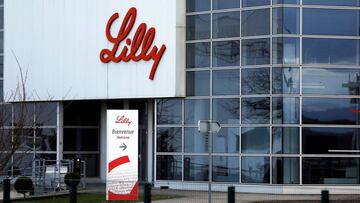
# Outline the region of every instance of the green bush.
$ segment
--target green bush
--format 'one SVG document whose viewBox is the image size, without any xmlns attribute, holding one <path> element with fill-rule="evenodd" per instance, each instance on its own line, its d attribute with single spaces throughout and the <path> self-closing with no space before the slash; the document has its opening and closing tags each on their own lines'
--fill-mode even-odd
<svg viewBox="0 0 360 203">
<path fill-rule="evenodd" d="M 71 182 L 77 185 L 78 184 L 79 184 L 81 176 L 80 178 L 80 175 L 77 173 L 67 173 L 64 178 L 64 180 L 65 184 L 69 186 L 69 185 Z"/>
<path fill-rule="evenodd" d="M 34 189 L 32 179 L 31 179 L 28 177 L 20 177 L 18 178 L 17 178 L 14 184 L 14 189 L 19 193 L 23 194 L 25 199 L 25 194 L 29 192 L 29 193 L 33 192 Z"/>
</svg>

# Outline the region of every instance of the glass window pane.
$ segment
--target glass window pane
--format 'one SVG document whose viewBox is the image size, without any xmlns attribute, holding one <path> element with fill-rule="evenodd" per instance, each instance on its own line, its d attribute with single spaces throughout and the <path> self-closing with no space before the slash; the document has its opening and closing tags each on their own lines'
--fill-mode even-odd
<svg viewBox="0 0 360 203">
<path fill-rule="evenodd" d="M 242 123 L 245 124 L 270 124 L 270 98 L 243 98 L 242 101 Z"/>
<path fill-rule="evenodd" d="M 7 127 L 5 126 L 11 127 L 12 125 L 12 105 L 10 104 L 0 104 L 0 122 L 3 127 Z"/>
<path fill-rule="evenodd" d="M 186 27 L 187 25 L 186 32 L 186 39 L 189 40 L 209 39 L 210 37 L 210 14 L 202 14 L 200 15 L 194 15 L 186 16 Z"/>
<path fill-rule="evenodd" d="M 13 104 L 14 118 L 14 125 L 16 125 L 20 127 L 29 126 L 33 126 L 34 124 L 34 104 L 32 103 L 15 103 L 17 104 Z"/>
<path fill-rule="evenodd" d="M 302 120 L 304 124 L 328 124 L 355 125 L 359 125 L 360 121 L 358 118 L 359 113 L 355 113 L 360 110 L 360 104 L 359 99 L 341 99 L 319 98 L 303 98 L 303 107 Z"/>
<path fill-rule="evenodd" d="M 184 156 L 184 180 L 191 181 L 208 181 L 209 179 L 208 175 L 209 171 L 209 163 L 208 156 Z"/>
<path fill-rule="evenodd" d="M 0 7 L 0 29 L 4 29 L 4 7 Z"/>
<path fill-rule="evenodd" d="M 299 58 L 300 46 L 300 42 L 299 38 L 285 38 L 281 37 L 283 38 L 273 38 L 273 64 L 299 64 L 300 62 Z"/>
<path fill-rule="evenodd" d="M 248 10 L 242 11 L 242 36 L 246 36 L 265 35 L 269 35 L 270 33 L 270 10 L 268 9 L 259 9 L 255 10 Z"/>
<path fill-rule="evenodd" d="M 212 76 L 213 74 L 213 95 L 239 95 L 240 83 L 240 71 L 238 70 L 221 70 L 219 71 L 213 71 Z"/>
<path fill-rule="evenodd" d="M 212 9 L 214 10 L 221 9 L 238 8 L 240 7 L 240 0 L 212 0 Z"/>
<path fill-rule="evenodd" d="M 181 127 L 178 127 L 174 128 L 157 128 L 157 138 L 156 142 L 157 146 L 157 152 L 181 152 L 182 150 L 182 129 Z"/>
<path fill-rule="evenodd" d="M 224 124 L 239 124 L 240 122 L 240 99 L 236 98 L 234 99 L 213 99 L 213 119 L 218 121 L 219 123 Z"/>
<path fill-rule="evenodd" d="M 300 26 L 300 12 L 298 8 L 274 8 L 273 11 L 273 25 L 272 30 L 273 28 L 273 34 L 299 34 Z"/>
<path fill-rule="evenodd" d="M 241 141 L 241 148 L 242 153 L 251 154 L 251 153 L 264 154 L 270 153 L 270 129 L 266 127 L 259 127 L 257 128 L 242 128 Z"/>
<path fill-rule="evenodd" d="M 340 95 L 360 95 L 360 69 L 343 69 L 345 68 L 340 69 L 328 68 L 329 69 L 323 68 L 303 68 L 303 93 L 308 94 L 324 94 L 335 95 L 333 94 Z"/>
<path fill-rule="evenodd" d="M 4 67 L 3 69 L 4 65 L 3 67 L 4 61 L 4 60 L 3 56 L 0 56 L 0 75 L 1 79 L 4 75 L 3 72 L 4 74 Z M 3 91 L 3 89 L 0 90 L 1 91 Z"/>
<path fill-rule="evenodd" d="M 272 69 L 273 73 L 272 78 L 273 76 L 273 81 L 272 85 L 273 85 L 272 93 L 275 94 L 299 94 L 300 92 L 300 72 L 298 68 L 275 68 L 275 67 Z"/>
<path fill-rule="evenodd" d="M 236 40 L 235 41 L 231 41 L 213 42 L 213 65 L 214 67 L 225 66 L 239 66 L 240 64 L 240 42 Z"/>
<path fill-rule="evenodd" d="M 303 38 L 303 64 L 328 64 L 349 65 L 359 65 L 360 47 L 360 40 L 340 39 L 323 39 Z"/>
<path fill-rule="evenodd" d="M 64 131 L 64 142 L 63 140 L 64 146 L 64 151 L 99 151 L 99 129 L 95 129 L 69 128 L 65 128 Z"/>
<path fill-rule="evenodd" d="M 159 180 L 181 180 L 182 178 L 182 157 L 180 156 L 175 156 L 171 155 L 167 156 L 162 155 L 158 155 L 156 158 L 156 179 Z"/>
<path fill-rule="evenodd" d="M 210 94 L 210 72 L 208 71 L 196 71 L 194 72 L 187 72 L 186 75 L 186 95 L 189 96 L 209 96 Z"/>
<path fill-rule="evenodd" d="M 0 53 L 4 53 L 4 31 L 0 31 Z"/>
<path fill-rule="evenodd" d="M 25 128 L 21 127 L 23 128 L 14 128 L 13 131 L 13 138 L 14 148 L 18 149 L 16 150 L 18 151 L 29 152 L 34 150 L 34 129 L 32 128 Z"/>
<path fill-rule="evenodd" d="M 257 6 L 270 5 L 270 0 L 242 0 L 242 6 L 245 7 Z"/>
<path fill-rule="evenodd" d="M 299 105 L 300 101 L 299 98 L 291 97 L 273 97 L 273 113 L 272 111 L 273 117 L 273 124 L 299 124 L 299 113 L 300 109 Z"/>
<path fill-rule="evenodd" d="M 6 162 L 4 161 L 8 160 L 7 155 L 6 153 L 1 153 L 5 151 L 10 151 L 12 147 L 12 131 L 13 130 L 9 129 L 0 128 L 0 144 L 1 148 L 0 151 L 0 157 L 3 162 Z"/>
<path fill-rule="evenodd" d="M 270 69 L 268 68 L 260 68 L 252 69 L 254 68 L 248 69 L 242 69 L 242 71 L 241 78 L 242 78 L 241 82 L 242 94 L 248 95 L 259 94 L 270 94 Z"/>
<path fill-rule="evenodd" d="M 35 139 L 36 151 L 56 151 L 57 132 L 57 129 L 55 128 L 39 128 L 37 129 L 36 130 L 36 135 Z"/>
<path fill-rule="evenodd" d="M 35 106 L 36 116 L 35 114 L 36 120 L 36 125 L 39 126 L 56 126 L 57 124 L 57 103 L 55 102 L 50 103 L 44 102 L 46 103 L 36 103 Z"/>
<path fill-rule="evenodd" d="M 240 12 L 228 12 L 224 13 L 214 13 L 213 16 L 213 33 L 212 37 L 215 38 L 222 38 L 239 37 L 240 35 Z"/>
<path fill-rule="evenodd" d="M 210 118 L 210 104 L 209 100 L 203 99 L 199 99 L 201 100 L 185 100 L 185 124 L 197 124 L 198 122 L 198 120 L 209 120 Z"/>
<path fill-rule="evenodd" d="M 188 43 L 186 46 L 186 68 L 195 68 L 210 67 L 210 43 L 208 42 L 203 42 L 199 43 Z"/>
<path fill-rule="evenodd" d="M 184 135 L 184 150 L 185 152 L 198 153 L 203 153 L 208 152 L 209 139 L 207 135 L 199 133 L 197 128 L 185 128 Z"/>
<path fill-rule="evenodd" d="M 299 170 L 299 158 L 294 158 L 286 157 L 288 158 L 280 157 L 275 157 L 272 159 L 273 167 L 273 177 L 272 175 L 273 184 L 298 184 L 300 183 Z"/>
<path fill-rule="evenodd" d="M 338 35 L 359 36 L 360 34 L 360 12 L 357 10 L 325 9 L 310 9 L 304 8 L 303 11 L 303 34 L 326 35 Z"/>
<path fill-rule="evenodd" d="M 291 127 L 273 127 L 272 130 L 272 149 L 274 154 L 298 154 L 300 150 L 299 149 L 299 128 Z"/>
<path fill-rule="evenodd" d="M 240 136 L 239 135 L 240 131 L 239 128 L 221 128 L 221 130 L 217 133 L 212 135 L 213 141 L 213 152 L 216 153 L 238 153 L 239 151 Z"/>
<path fill-rule="evenodd" d="M 194 12 L 205 11 L 210 10 L 211 7 L 210 0 L 186 0 L 186 11 L 189 12 Z"/>
<path fill-rule="evenodd" d="M 270 64 L 270 39 L 249 39 L 245 40 L 242 40 L 242 65 L 257 65 Z"/>
<path fill-rule="evenodd" d="M 273 0 L 273 4 L 299 4 L 300 0 Z"/>
<path fill-rule="evenodd" d="M 242 157 L 241 166 L 241 179 L 242 183 L 270 183 L 270 158 L 268 157 Z"/>
<path fill-rule="evenodd" d="M 216 156 L 213 156 L 212 179 L 215 182 L 239 182 L 239 157 Z"/>
<path fill-rule="evenodd" d="M 319 128 L 313 127 L 311 128 L 303 128 L 302 139 L 303 153 L 308 154 L 343 154 L 345 153 L 348 154 L 352 152 L 344 152 L 343 150 L 352 151 L 350 150 L 360 151 L 360 129 L 350 128 Z M 358 154 L 354 152 L 353 154 Z"/>
<path fill-rule="evenodd" d="M 320 5 L 337 6 L 360 6 L 360 1 L 358 0 L 345 0 L 347 1 L 341 0 L 303 0 L 303 4 L 306 5 Z"/>
<path fill-rule="evenodd" d="M 157 100 L 157 124 L 181 124 L 182 122 L 182 100 L 178 99 L 160 99 L 162 100 Z"/>
<path fill-rule="evenodd" d="M 303 184 L 360 184 L 360 174 L 359 170 L 360 164 L 360 158 L 348 158 L 343 157 L 339 158 L 303 158 L 302 169 L 302 178 Z"/>
<path fill-rule="evenodd" d="M 85 101 L 81 101 L 77 102 L 71 101 L 72 102 L 68 102 L 64 103 L 64 125 L 67 126 L 99 126 L 100 122 L 100 102 Z"/>
</svg>

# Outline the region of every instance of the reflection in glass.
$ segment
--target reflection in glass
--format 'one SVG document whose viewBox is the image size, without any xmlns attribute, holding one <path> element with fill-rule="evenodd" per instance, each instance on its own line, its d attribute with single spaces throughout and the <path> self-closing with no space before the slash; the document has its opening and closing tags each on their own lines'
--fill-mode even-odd
<svg viewBox="0 0 360 203">
<path fill-rule="evenodd" d="M 25 126 L 29 126 L 29 127 L 34 125 L 34 104 L 32 103 L 15 103 L 17 104 L 13 104 L 14 118 L 14 123 L 15 127 L 17 125 L 21 127 Z"/>
<path fill-rule="evenodd" d="M 214 67 L 225 66 L 236 66 L 240 65 L 240 42 L 238 41 L 222 41 L 220 42 L 213 42 L 213 65 Z"/>
<path fill-rule="evenodd" d="M 240 1 L 238 0 L 225 0 L 227 1 L 221 0 L 212 0 L 212 9 L 214 10 L 221 9 L 238 8 L 240 7 Z"/>
<path fill-rule="evenodd" d="M 248 10 L 242 11 L 242 36 L 250 36 L 269 35 L 270 33 L 270 9 L 259 9 L 255 10 Z"/>
<path fill-rule="evenodd" d="M 208 181 L 209 179 L 208 175 L 209 171 L 209 163 L 208 156 L 184 156 L 184 180 L 193 181 Z"/>
<path fill-rule="evenodd" d="M 245 7 L 257 6 L 270 5 L 270 0 L 242 0 L 242 6 Z"/>
<path fill-rule="evenodd" d="M 283 38 L 273 38 L 273 63 L 276 64 L 299 64 L 300 62 L 299 58 L 300 46 L 299 38 L 285 38 L 281 37 Z"/>
<path fill-rule="evenodd" d="M 265 154 L 270 153 L 270 129 L 266 127 L 258 127 L 256 128 L 242 128 L 241 141 L 241 145 L 242 153 L 251 154 L 249 153 Z"/>
<path fill-rule="evenodd" d="M 273 4 L 299 4 L 300 0 L 273 0 Z"/>
<path fill-rule="evenodd" d="M 156 105 L 157 111 L 157 124 L 181 124 L 182 118 L 182 100 L 178 99 L 160 99 L 162 100 L 157 100 L 157 107 Z"/>
<path fill-rule="evenodd" d="M 181 152 L 182 150 L 182 129 L 181 127 L 177 127 L 169 128 L 161 127 L 163 128 L 157 128 L 157 138 L 156 142 L 157 146 L 157 152 Z"/>
<path fill-rule="evenodd" d="M 39 151 L 56 151 L 57 131 L 57 129 L 55 128 L 40 128 L 36 129 L 36 135 L 35 139 L 36 150 Z"/>
<path fill-rule="evenodd" d="M 10 151 L 12 147 L 12 130 L 10 129 L 0 128 L 0 143 L 1 147 L 0 152 L 0 160 L 7 160 L 4 158 L 6 155 L 6 154 L 1 152 L 8 151 Z"/>
<path fill-rule="evenodd" d="M 298 154 L 300 150 L 299 149 L 299 128 L 291 127 L 273 127 L 272 130 L 272 153 L 277 154 Z"/>
<path fill-rule="evenodd" d="M 360 184 L 360 174 L 359 170 L 360 164 L 360 158 L 348 158 L 343 157 L 339 158 L 303 158 L 302 169 L 302 180 L 304 184 Z"/>
<path fill-rule="evenodd" d="M 300 183 L 299 170 L 299 158 L 287 157 L 274 157 L 272 160 L 273 170 L 272 183 L 275 184 L 298 184 Z"/>
<path fill-rule="evenodd" d="M 273 111 L 272 110 L 273 118 L 273 124 L 298 124 L 299 122 L 299 110 L 300 112 L 299 103 L 300 103 L 299 98 L 291 97 L 273 97 L 273 103 L 272 101 Z"/>
<path fill-rule="evenodd" d="M 239 151 L 239 142 L 240 144 L 239 138 L 240 140 L 239 132 L 239 128 L 221 128 L 221 130 L 217 133 L 212 135 L 213 141 L 213 152 L 216 153 L 238 153 Z"/>
<path fill-rule="evenodd" d="M 212 180 L 215 182 L 239 182 L 239 157 L 216 156 L 215 156 L 213 156 L 212 159 L 213 163 L 212 172 Z"/>
<path fill-rule="evenodd" d="M 360 151 L 360 129 L 352 128 L 319 128 L 313 127 L 311 128 L 303 128 L 302 139 L 303 153 L 308 154 L 343 154 L 342 150 L 350 150 Z M 358 154 L 354 152 L 353 154 Z"/>
<path fill-rule="evenodd" d="M 13 131 L 13 138 L 21 139 L 22 140 L 17 140 L 18 144 L 17 145 L 17 151 L 29 152 L 34 150 L 34 129 L 32 128 L 25 128 L 21 127 L 23 128 L 14 128 Z M 16 140 L 12 141 L 15 142 L 16 142 Z"/>
<path fill-rule="evenodd" d="M 0 122 L 3 127 L 11 127 L 12 125 L 12 105 L 10 104 L 1 104 L 0 107 Z"/>
<path fill-rule="evenodd" d="M 242 94 L 250 95 L 253 94 L 270 94 L 270 69 L 268 68 L 258 68 L 254 69 L 252 68 L 250 69 L 242 69 L 242 75 L 241 73 L 242 82 L 241 80 L 242 88 Z"/>
<path fill-rule="evenodd" d="M 245 124 L 269 124 L 270 122 L 270 98 L 243 98 L 242 101 L 242 123 Z"/>
<path fill-rule="evenodd" d="M 211 4 L 210 0 L 186 0 L 186 11 L 189 12 L 194 12 L 205 11 L 210 10 L 211 6 Z"/>
<path fill-rule="evenodd" d="M 303 4 L 306 5 L 320 5 L 337 6 L 360 6 L 360 1 L 358 0 L 345 0 L 347 1 L 341 0 L 303 0 Z"/>
<path fill-rule="evenodd" d="M 203 153 L 208 152 L 209 139 L 207 135 L 199 133 L 197 128 L 185 128 L 184 137 L 184 151 L 186 152 L 199 153 Z"/>
<path fill-rule="evenodd" d="M 257 65 L 270 64 L 270 39 L 249 39 L 245 40 L 242 40 L 242 65 Z"/>
<path fill-rule="evenodd" d="M 186 72 L 186 92 L 187 96 L 208 96 L 210 93 L 210 72 L 208 71 L 196 71 L 192 72 Z"/>
<path fill-rule="evenodd" d="M 272 29 L 273 34 L 299 34 L 300 26 L 300 12 L 298 8 L 274 8 L 273 11 L 273 25 Z"/>
<path fill-rule="evenodd" d="M 332 95 L 336 94 L 337 95 L 360 95 L 360 69 L 346 69 L 342 68 L 337 69 L 333 68 L 303 68 L 303 93 L 310 94 L 327 94 Z"/>
<path fill-rule="evenodd" d="M 186 39 L 189 40 L 209 39 L 210 37 L 210 26 L 211 28 L 210 21 L 210 14 L 202 14 L 200 15 L 192 15 L 186 16 Z"/>
<path fill-rule="evenodd" d="M 238 70 L 222 70 L 218 71 L 214 71 L 212 72 L 213 80 L 212 79 L 213 85 L 212 87 L 213 91 L 213 95 L 237 95 L 239 94 L 240 84 L 240 71 Z"/>
<path fill-rule="evenodd" d="M 64 128 L 64 139 L 63 141 L 64 151 L 99 151 L 99 129 L 94 128 Z"/>
<path fill-rule="evenodd" d="M 210 67 L 210 43 L 208 42 L 202 42 L 198 43 L 188 43 L 186 46 L 186 68 L 193 68 Z"/>
<path fill-rule="evenodd" d="M 185 100 L 185 124 L 197 124 L 198 120 L 209 120 L 210 118 L 210 104 L 209 100 L 205 99 L 202 99 L 198 100 Z"/>
<path fill-rule="evenodd" d="M 273 79 L 272 83 L 273 87 L 272 92 L 274 94 L 299 94 L 300 92 L 300 73 L 299 68 L 275 68 L 275 67 L 271 70 L 273 70 L 273 76 L 272 74 Z"/>
<path fill-rule="evenodd" d="M 216 120 L 222 124 L 238 124 L 240 119 L 240 100 L 237 98 L 233 99 L 213 99 L 213 119 Z"/>
<path fill-rule="evenodd" d="M 156 158 L 156 179 L 159 180 L 181 180 L 182 178 L 182 158 L 181 156 L 163 155 L 158 155 Z"/>
<path fill-rule="evenodd" d="M 242 157 L 241 166 L 241 179 L 242 183 L 270 183 L 270 158 L 268 157 Z"/>
<path fill-rule="evenodd" d="M 57 103 L 55 102 L 46 102 L 42 103 L 36 103 L 35 105 L 35 109 L 36 125 L 39 126 L 56 126 L 57 124 Z"/>
<path fill-rule="evenodd" d="M 213 32 L 212 38 L 220 38 L 239 37 L 240 35 L 240 12 L 227 12 L 225 13 L 214 13 L 212 18 L 213 22 L 213 28 L 212 26 Z"/>
</svg>

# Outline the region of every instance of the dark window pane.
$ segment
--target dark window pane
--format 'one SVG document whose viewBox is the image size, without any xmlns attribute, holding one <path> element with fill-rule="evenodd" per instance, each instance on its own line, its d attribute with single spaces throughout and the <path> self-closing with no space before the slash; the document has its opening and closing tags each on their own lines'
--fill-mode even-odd
<svg viewBox="0 0 360 203">
<path fill-rule="evenodd" d="M 185 152 L 200 153 L 208 152 L 209 139 L 207 135 L 199 133 L 197 128 L 185 128 L 184 137 L 184 150 Z"/>
<path fill-rule="evenodd" d="M 0 7 L 0 29 L 4 29 L 4 7 Z"/>
<path fill-rule="evenodd" d="M 299 34 L 300 26 L 300 12 L 298 8 L 274 8 L 273 11 L 273 25 L 272 30 L 273 28 L 273 34 Z"/>
<path fill-rule="evenodd" d="M 242 128 L 241 141 L 241 148 L 242 153 L 250 154 L 251 153 L 263 154 L 270 153 L 270 128 L 260 127 L 258 128 Z"/>
<path fill-rule="evenodd" d="M 247 10 L 242 12 L 242 36 L 246 36 L 265 35 L 269 35 L 270 33 L 270 10 L 268 9 L 260 9 L 256 10 Z"/>
<path fill-rule="evenodd" d="M 240 35 L 240 12 L 228 12 L 226 13 L 214 13 L 213 16 L 213 32 L 213 38 L 220 38 L 239 37 Z"/>
<path fill-rule="evenodd" d="M 157 128 L 157 142 L 156 140 L 157 148 L 157 152 L 181 152 L 182 150 L 182 129 L 179 127 L 175 128 Z"/>
<path fill-rule="evenodd" d="M 33 126 L 34 124 L 34 104 L 32 103 L 17 103 L 13 105 L 14 113 L 14 125 L 21 127 L 28 126 Z"/>
<path fill-rule="evenodd" d="M 273 79 L 272 88 L 273 94 L 299 94 L 300 92 L 300 72 L 298 68 L 273 68 L 273 76 L 272 74 Z"/>
<path fill-rule="evenodd" d="M 99 177 L 99 173 L 100 173 L 99 169 L 100 163 L 100 158 L 98 154 L 64 154 L 64 159 L 67 159 L 72 160 L 75 158 L 79 158 L 86 162 L 86 176 L 89 177 Z M 92 167 L 89 167 L 90 166 Z"/>
<path fill-rule="evenodd" d="M 298 184 L 300 183 L 299 178 L 300 180 L 299 173 L 299 158 L 294 158 L 286 157 L 288 158 L 279 157 L 275 157 L 272 159 L 273 167 L 273 175 L 272 180 L 273 178 L 273 184 Z"/>
<path fill-rule="evenodd" d="M 317 39 L 303 38 L 303 64 L 328 64 L 349 65 L 359 65 L 360 47 L 360 40 L 340 39 Z"/>
<path fill-rule="evenodd" d="M 22 151 L 26 152 L 33 151 L 34 149 L 34 129 L 32 128 L 25 128 L 21 127 L 23 128 L 17 128 L 13 129 L 13 144 L 15 149 L 16 147 L 17 151 Z"/>
<path fill-rule="evenodd" d="M 219 71 L 213 71 L 213 88 L 212 86 L 213 91 L 213 95 L 239 95 L 240 83 L 240 74 L 239 70 L 223 70 Z"/>
<path fill-rule="evenodd" d="M 99 151 L 99 130 L 97 129 L 84 129 L 78 128 L 72 129 L 74 128 L 67 129 L 69 128 L 65 128 L 64 131 L 64 142 L 63 140 L 64 146 L 64 151 Z"/>
<path fill-rule="evenodd" d="M 31 177 L 33 173 L 33 169 L 34 153 L 15 153 L 13 157 L 13 174 L 16 175 L 25 176 L 29 176 Z"/>
<path fill-rule="evenodd" d="M 270 183 L 270 158 L 268 157 L 242 157 L 241 167 L 242 183 Z"/>
<path fill-rule="evenodd" d="M 238 153 L 239 151 L 240 136 L 239 135 L 239 128 L 221 128 L 221 130 L 217 133 L 212 135 L 213 139 L 213 152 L 216 153 Z"/>
<path fill-rule="evenodd" d="M 299 4 L 300 0 L 273 0 L 273 4 Z"/>
<path fill-rule="evenodd" d="M 209 120 L 210 116 L 210 105 L 209 100 L 203 99 L 199 100 L 185 100 L 185 124 L 197 124 L 198 122 L 198 120 Z"/>
<path fill-rule="evenodd" d="M 208 71 L 196 71 L 194 72 L 187 72 L 186 75 L 186 95 L 189 96 L 209 96 L 210 94 L 210 72 Z"/>
<path fill-rule="evenodd" d="M 358 117 L 358 113 L 355 113 L 360 110 L 359 105 L 359 99 L 341 99 L 319 98 L 303 98 L 303 124 L 330 124 L 359 125 L 360 123 Z"/>
<path fill-rule="evenodd" d="M 303 180 L 302 180 L 304 184 L 360 184 L 360 175 L 359 171 L 360 165 L 360 158 L 347 158 L 343 157 L 341 158 L 303 158 L 302 169 L 302 176 Z"/>
<path fill-rule="evenodd" d="M 214 182 L 239 182 L 239 157 L 216 156 L 215 156 L 213 157 L 212 178 Z"/>
<path fill-rule="evenodd" d="M 3 69 L 4 65 L 3 67 L 4 61 L 4 60 L 3 56 L 0 56 L 0 77 L 3 77 L 4 76 L 3 72 L 4 74 L 4 67 Z M 3 91 L 3 89 L 0 90 Z"/>
<path fill-rule="evenodd" d="M 242 79 L 241 85 L 242 83 L 241 89 L 242 87 L 242 94 L 250 95 L 255 94 L 270 94 L 270 69 L 268 68 L 258 68 L 254 69 L 252 68 L 250 69 L 242 69 L 242 73 L 241 77 Z"/>
<path fill-rule="evenodd" d="M 211 7 L 210 0 L 186 0 L 186 11 L 188 12 L 192 12 L 205 11 L 210 10 Z"/>
<path fill-rule="evenodd" d="M 12 105 L 10 104 L 0 104 L 0 125 L 4 127 L 8 126 L 9 127 L 13 126 L 12 125 Z"/>
<path fill-rule="evenodd" d="M 299 64 L 300 62 L 299 58 L 300 48 L 300 43 L 299 38 L 273 38 L 273 64 Z"/>
<path fill-rule="evenodd" d="M 77 102 L 71 101 L 73 102 L 68 102 L 64 103 L 64 125 L 69 126 L 98 126 L 99 124 L 100 112 L 100 102 Z"/>
<path fill-rule="evenodd" d="M 36 120 L 36 125 L 39 126 L 56 126 L 57 124 L 57 103 L 53 102 L 51 103 L 36 103 L 35 106 L 36 116 L 35 114 Z"/>
<path fill-rule="evenodd" d="M 213 119 L 216 120 L 222 124 L 239 124 L 240 122 L 240 101 L 237 97 L 236 99 L 213 99 Z"/>
<path fill-rule="evenodd" d="M 168 156 L 160 155 L 162 156 L 157 156 L 156 167 L 157 167 L 156 172 L 156 176 L 157 180 L 181 180 L 182 178 L 182 157 L 180 156 Z"/>
<path fill-rule="evenodd" d="M 12 131 L 13 130 L 9 129 L 0 128 L 0 147 L 1 145 L 0 154 L 0 161 L 1 159 L 4 163 L 7 159 L 8 161 L 7 154 L 5 153 L 1 153 L 5 151 L 10 151 L 12 147 Z"/>
<path fill-rule="evenodd" d="M 360 32 L 360 12 L 357 10 L 351 10 L 329 9 L 303 9 L 303 34 L 326 35 L 342 35 L 355 36 L 359 36 Z"/>
<path fill-rule="evenodd" d="M 225 66 L 236 66 L 240 65 L 240 42 L 238 41 L 223 41 L 221 42 L 213 42 L 213 65 L 214 67 Z"/>
<path fill-rule="evenodd" d="M 242 65 L 257 65 L 270 64 L 270 39 L 250 39 L 246 40 L 242 40 Z"/>
<path fill-rule="evenodd" d="M 209 163 L 208 156 L 184 156 L 184 180 L 193 181 L 208 181 L 209 179 L 208 175 L 209 171 Z"/>
<path fill-rule="evenodd" d="M 209 39 L 210 37 L 210 14 L 202 14 L 200 15 L 191 15 L 186 17 L 186 27 L 187 25 L 186 32 L 186 39 L 189 40 Z"/>
<path fill-rule="evenodd" d="M 298 154 L 300 150 L 299 149 L 299 128 L 291 127 L 283 127 L 285 128 L 279 127 L 273 127 L 272 130 L 272 145 L 273 145 L 272 149 L 274 154 Z"/>
<path fill-rule="evenodd" d="M 242 6 L 245 7 L 257 6 L 270 5 L 270 0 L 242 0 Z"/>
<path fill-rule="evenodd" d="M 4 31 L 0 31 L 0 53 L 4 53 Z"/>
<path fill-rule="evenodd" d="M 273 118 L 273 124 L 299 124 L 299 117 L 300 107 L 299 102 L 300 104 L 299 98 L 291 97 L 273 97 L 273 112 L 272 110 Z"/>
<path fill-rule="evenodd" d="M 182 100 L 178 99 L 160 99 L 162 100 L 157 100 L 157 124 L 181 124 L 182 120 Z"/>
<path fill-rule="evenodd" d="M 240 6 L 240 0 L 212 0 L 212 8 L 213 10 L 222 9 L 235 8 L 239 8 Z"/>
<path fill-rule="evenodd" d="M 269 124 L 270 122 L 270 98 L 243 98 L 242 101 L 242 123 L 245 124 Z"/>
<path fill-rule="evenodd" d="M 57 129 L 55 128 L 40 128 L 36 129 L 36 135 L 35 139 L 36 149 L 38 151 L 56 151 L 57 132 Z"/>
<path fill-rule="evenodd" d="M 195 43 L 187 44 L 186 47 L 186 68 L 193 68 L 210 67 L 210 43 L 208 42 L 202 42 L 200 43 Z"/>
<path fill-rule="evenodd" d="M 360 6 L 360 1 L 358 0 L 303 0 L 303 4 L 306 5 L 320 5 L 337 6 Z"/>
<path fill-rule="evenodd" d="M 313 127 L 311 128 L 303 128 L 302 139 L 303 153 L 308 154 L 334 154 L 338 153 L 342 154 L 345 153 L 347 154 L 351 152 L 344 152 L 343 150 L 349 151 L 353 150 L 360 151 L 360 129 L 348 128 L 317 128 Z"/>
<path fill-rule="evenodd" d="M 342 69 L 310 68 L 303 68 L 303 93 L 310 94 L 328 94 L 335 95 L 333 94 L 340 95 L 360 95 L 360 69 Z"/>
</svg>

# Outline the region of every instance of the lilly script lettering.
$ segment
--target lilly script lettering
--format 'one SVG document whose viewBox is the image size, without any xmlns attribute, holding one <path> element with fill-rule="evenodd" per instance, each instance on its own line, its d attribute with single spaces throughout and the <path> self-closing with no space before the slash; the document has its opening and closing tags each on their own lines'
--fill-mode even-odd
<svg viewBox="0 0 360 203">
<path fill-rule="evenodd" d="M 106 29 L 106 36 L 109 41 L 114 44 L 113 49 L 103 49 L 100 54 L 100 60 L 104 63 L 108 63 L 111 61 L 117 63 L 121 61 L 126 62 L 132 61 L 137 62 L 141 60 L 148 61 L 152 59 L 154 63 L 151 69 L 149 77 L 150 80 L 154 80 L 155 75 L 156 71 L 166 49 L 166 45 L 162 45 L 160 49 L 156 46 L 157 45 L 153 46 L 153 42 L 156 34 L 156 30 L 152 27 L 147 30 L 147 26 L 145 23 L 141 23 L 138 27 L 132 39 L 131 40 L 128 36 L 133 28 L 136 20 L 137 12 L 136 8 L 132 7 L 127 13 L 123 21 L 116 37 L 113 37 L 111 33 L 111 28 L 115 20 L 120 17 L 118 13 L 113 14 L 110 18 L 107 24 Z M 125 44 L 118 56 L 117 54 L 120 44 L 125 40 Z"/>
<path fill-rule="evenodd" d="M 131 125 L 132 121 L 128 118 L 123 115 L 121 116 L 117 116 L 116 119 L 115 123 L 122 124 L 127 124 L 129 126 Z"/>
</svg>

